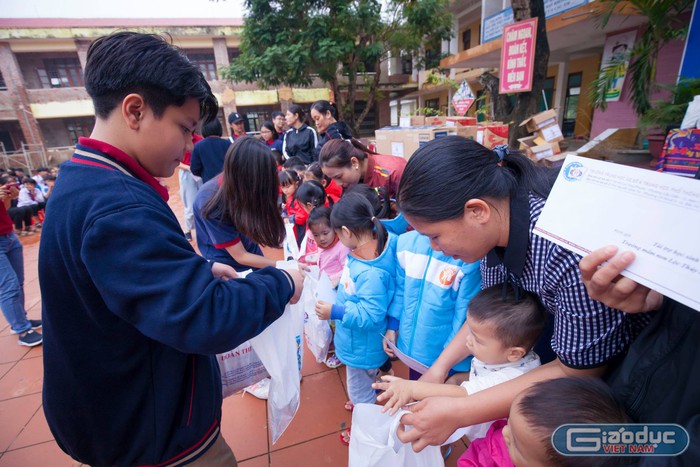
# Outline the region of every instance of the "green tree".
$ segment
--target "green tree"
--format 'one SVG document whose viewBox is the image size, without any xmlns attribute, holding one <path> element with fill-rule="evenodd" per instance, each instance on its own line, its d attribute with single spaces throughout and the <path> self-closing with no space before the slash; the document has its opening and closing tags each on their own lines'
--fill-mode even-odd
<svg viewBox="0 0 700 467">
<path fill-rule="evenodd" d="M 449 0 L 272 0 L 246 0 L 247 12 L 241 40 L 241 54 L 223 73 L 224 78 L 232 81 L 257 82 L 261 87 L 288 86 L 310 86 L 315 76 L 326 83 L 333 92 L 340 116 L 355 132 L 381 95 L 380 83 L 382 76 L 381 64 L 391 56 L 410 56 L 417 57 L 413 64 L 420 67 L 425 55 L 423 45 L 450 38 L 453 18 L 448 9 Z M 354 114 L 355 103 L 359 98 L 366 104 L 359 114 Z"/>
</svg>

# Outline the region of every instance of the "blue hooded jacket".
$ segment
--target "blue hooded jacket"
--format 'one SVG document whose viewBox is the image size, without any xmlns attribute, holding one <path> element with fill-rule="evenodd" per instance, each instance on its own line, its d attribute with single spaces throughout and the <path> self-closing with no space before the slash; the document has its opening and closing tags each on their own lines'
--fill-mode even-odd
<svg viewBox="0 0 700 467">
<path fill-rule="evenodd" d="M 339 283 L 337 299 L 330 317 L 337 321 L 334 341 L 337 357 L 349 367 L 369 370 L 379 368 L 388 358 L 383 349 L 382 336 L 387 330 L 387 313 L 395 290 L 394 267 L 397 237 L 389 232 L 385 250 L 376 258 L 368 261 L 349 255 Z"/>
<path fill-rule="evenodd" d="M 396 280 L 396 292 L 389 311 L 389 329 L 398 330 L 397 347 L 403 352 L 428 366 L 432 365 L 444 348 L 453 338 L 462 326 L 466 319 L 468 303 L 481 288 L 481 276 L 478 262 L 470 264 L 450 257 L 431 248 L 429 238 L 414 231 L 399 235 L 397 243 Z M 452 368 L 456 371 L 468 371 L 470 366 L 470 358 L 461 362 Z"/>
</svg>

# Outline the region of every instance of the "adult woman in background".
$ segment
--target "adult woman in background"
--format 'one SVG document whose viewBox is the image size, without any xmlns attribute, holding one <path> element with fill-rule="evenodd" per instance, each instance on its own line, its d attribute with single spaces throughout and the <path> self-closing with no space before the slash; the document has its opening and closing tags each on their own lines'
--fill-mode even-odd
<svg viewBox="0 0 700 467">
<path fill-rule="evenodd" d="M 432 248 L 467 262 L 481 261 L 483 288 L 506 282 L 536 295 L 554 319 L 551 347 L 557 358 L 525 375 L 462 399 L 428 398 L 409 408 L 413 413 L 403 416 L 402 423 L 412 425 L 414 429 L 398 434 L 403 442 L 412 442 L 416 450 L 442 442 L 458 427 L 506 417 L 513 400 L 518 393 L 538 381 L 571 376 L 602 376 L 610 364 L 616 363 L 649 319 L 643 315 L 627 315 L 589 297 L 578 269 L 579 256 L 534 234 L 533 229 L 549 194 L 555 173 L 534 164 L 521 154 L 502 145 L 491 151 L 470 139 L 448 136 L 431 142 L 419 149 L 408 162 L 401 181 L 398 198 L 402 213 L 416 230 L 430 238 Z M 464 343 L 469 330 L 464 326 L 422 379 L 433 382 L 443 382 L 452 364 L 466 357 Z"/>
<path fill-rule="evenodd" d="M 388 198 L 395 198 L 406 163 L 405 159 L 396 156 L 386 155 L 380 155 L 370 151 L 355 140 L 347 141 L 340 139 L 332 139 L 324 144 L 319 157 L 319 161 L 324 174 L 346 189 L 363 182 L 372 188 L 382 188 Z"/>
<path fill-rule="evenodd" d="M 293 157 L 298 157 L 307 165 L 314 161 L 314 150 L 318 144 L 318 137 L 315 130 L 304 123 L 305 114 L 300 105 L 293 104 L 289 108 L 286 114 L 286 120 L 289 128 L 285 134 L 283 142 L 283 154 L 286 159 Z"/>
<path fill-rule="evenodd" d="M 332 139 L 340 139 L 349 140 L 353 137 L 351 129 L 347 124 L 341 121 L 337 121 L 337 110 L 335 105 L 325 100 L 320 100 L 313 103 L 310 111 L 310 115 L 316 126 L 319 136 L 318 145 L 315 150 L 315 161 L 317 161 L 322 147 L 326 142 Z"/>
</svg>

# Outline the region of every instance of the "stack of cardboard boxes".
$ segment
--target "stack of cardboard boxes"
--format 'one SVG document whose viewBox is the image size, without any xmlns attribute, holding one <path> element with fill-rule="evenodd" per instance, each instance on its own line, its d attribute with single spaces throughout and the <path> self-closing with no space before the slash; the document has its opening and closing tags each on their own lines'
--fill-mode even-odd
<svg viewBox="0 0 700 467">
<path fill-rule="evenodd" d="M 387 127 L 375 130 L 376 150 L 381 154 L 390 154 L 408 159 L 419 147 L 436 138 L 449 135 L 456 135 L 476 140 L 487 147 L 492 148 L 500 144 L 507 144 L 508 136 L 508 126 L 498 122 L 477 124 L 476 117 L 447 117 L 443 116 L 433 117 L 412 116 L 400 118 L 400 127 Z"/>
<path fill-rule="evenodd" d="M 565 157 L 560 148 L 558 143 L 564 139 L 562 132 L 557 121 L 557 114 L 555 110 L 551 109 L 532 116 L 521 123 L 520 127 L 526 126 L 527 131 L 534 134 L 528 137 L 517 139 L 520 143 L 519 149 L 523 150 L 530 159 L 548 166 L 552 166 L 561 162 Z"/>
</svg>

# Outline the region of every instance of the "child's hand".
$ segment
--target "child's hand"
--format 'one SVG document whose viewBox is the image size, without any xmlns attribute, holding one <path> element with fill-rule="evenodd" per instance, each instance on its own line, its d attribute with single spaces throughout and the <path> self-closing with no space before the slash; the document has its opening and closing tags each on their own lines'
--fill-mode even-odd
<svg viewBox="0 0 700 467">
<path fill-rule="evenodd" d="M 381 378 L 383 382 L 375 383 L 371 387 L 385 391 L 377 396 L 377 402 L 387 401 L 382 410 L 383 413 L 390 410 L 390 415 L 393 415 L 406 404 L 414 400 L 412 392 L 412 388 L 415 382 L 388 375 L 386 375 Z"/>
<path fill-rule="evenodd" d="M 315 311 L 318 318 L 322 320 L 326 320 L 330 319 L 332 304 L 324 301 L 318 301 L 315 306 Z"/>
<path fill-rule="evenodd" d="M 385 334 L 386 339 L 390 341 L 392 344 L 396 345 L 397 335 L 397 331 L 393 330 L 387 330 Z M 383 339 L 382 342 L 385 353 L 390 357 L 395 357 L 394 351 L 390 348 L 388 342 Z"/>
</svg>

